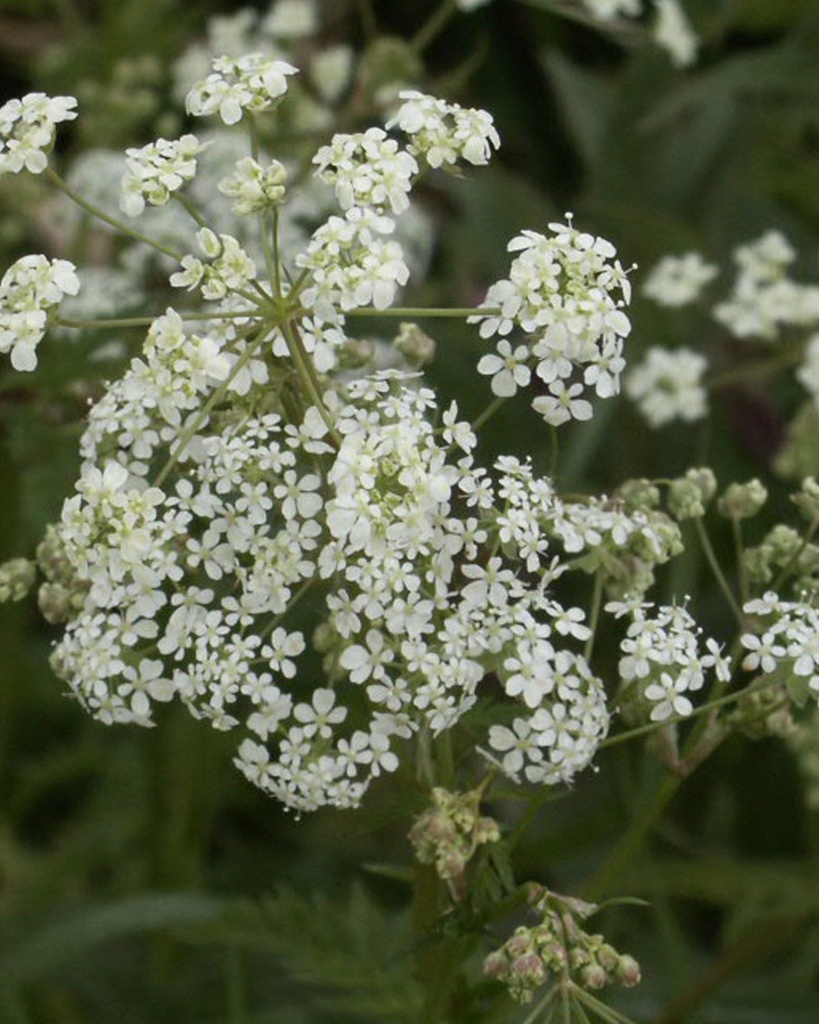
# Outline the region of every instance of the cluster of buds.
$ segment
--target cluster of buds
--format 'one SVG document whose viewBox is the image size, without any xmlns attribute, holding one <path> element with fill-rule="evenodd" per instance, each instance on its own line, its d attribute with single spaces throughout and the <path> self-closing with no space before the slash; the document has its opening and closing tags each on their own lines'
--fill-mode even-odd
<svg viewBox="0 0 819 1024">
<path fill-rule="evenodd" d="M 438 875 L 447 885 L 454 900 L 462 900 L 466 891 L 466 870 L 468 863 L 480 846 L 500 840 L 500 831 L 496 820 L 479 814 L 481 788 L 464 793 L 454 793 L 436 786 L 432 792 L 433 806 L 418 817 L 409 833 L 409 838 L 420 864 L 433 864 Z"/>
<path fill-rule="evenodd" d="M 483 966 L 484 973 L 506 985 L 512 998 L 521 1003 L 531 1002 L 536 990 L 552 979 L 562 983 L 572 982 L 584 989 L 597 990 L 611 983 L 632 987 L 640 982 L 640 966 L 632 956 L 618 953 L 600 934 L 590 934 L 579 924 L 600 909 L 597 905 L 553 893 L 539 886 L 534 886 L 530 898 L 534 909 L 540 916 L 540 921 L 532 927 L 520 926 L 504 944 L 485 958 Z"/>
</svg>

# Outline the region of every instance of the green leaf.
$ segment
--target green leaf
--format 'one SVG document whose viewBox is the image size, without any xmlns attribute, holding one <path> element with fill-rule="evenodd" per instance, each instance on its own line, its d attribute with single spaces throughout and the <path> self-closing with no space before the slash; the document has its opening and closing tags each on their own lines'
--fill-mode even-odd
<svg viewBox="0 0 819 1024">
<path fill-rule="evenodd" d="M 613 112 L 615 95 L 611 81 L 573 63 L 558 51 L 550 51 L 541 58 L 555 89 L 567 129 L 572 135 L 585 164 L 594 167 L 605 155 L 608 127 Z"/>
<path fill-rule="evenodd" d="M 214 920 L 224 913 L 225 901 L 207 896 L 168 893 L 143 895 L 107 905 L 78 911 L 59 920 L 46 924 L 26 941 L 20 942 L 14 950 L 0 957 L 0 984 L 25 981 L 44 976 L 93 948 L 101 946 L 116 939 L 142 932 L 195 925 L 200 926 Z"/>
</svg>

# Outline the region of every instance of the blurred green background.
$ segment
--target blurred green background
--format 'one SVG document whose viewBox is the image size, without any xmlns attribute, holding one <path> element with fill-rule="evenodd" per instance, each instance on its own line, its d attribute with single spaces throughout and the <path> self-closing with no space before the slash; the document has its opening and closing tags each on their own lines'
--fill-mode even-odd
<svg viewBox="0 0 819 1024">
<path fill-rule="evenodd" d="M 409 862 L 405 819 L 386 785 L 376 786 L 361 812 L 320 813 L 297 822 L 245 783 L 230 765 L 231 741 L 171 709 L 153 732 L 102 727 L 65 698 L 47 663 L 53 634 L 30 601 L 0 608 L 0 1024 L 240 1024 L 310 1024 L 392 1019 L 406 982 L 399 925 L 407 893 L 402 878 L 363 865 Z M 663 254 L 697 249 L 722 266 L 726 285 L 733 248 L 772 227 L 785 231 L 801 254 L 797 274 L 814 281 L 819 241 L 819 3 L 807 0 L 685 0 L 703 47 L 697 65 L 681 72 L 637 30 L 607 35 L 536 0 L 496 0 L 477 12 L 453 18 L 425 56 L 428 90 L 492 111 L 504 144 L 494 165 L 461 181 L 441 183 L 427 198 L 441 224 L 430 273 L 418 299 L 474 304 L 507 267 L 506 241 L 524 227 L 538 230 L 570 209 L 578 226 L 612 239 L 637 286 L 629 360 L 650 344 L 693 344 L 722 366 L 736 356 L 718 325 L 696 310 L 663 317 L 639 296 L 640 274 Z M 622 1004 L 637 1020 L 664 1024 L 812 1024 L 819 1019 L 819 820 L 794 757 L 781 743 L 733 739 L 683 787 L 654 836 L 612 881 L 613 891 L 647 897 L 650 908 L 622 907 L 607 917 L 607 934 L 644 963 L 644 983 Z M 61 158 L 84 147 L 139 145 L 158 135 L 170 105 L 169 65 L 215 14 L 230 15 L 246 4 L 175 0 L 0 0 L 0 100 L 35 90 L 79 95 L 83 112 L 75 130 L 61 133 Z M 723 390 L 707 427 L 647 432 L 623 398 L 602 404 L 591 422 L 567 429 L 558 468 L 562 485 L 577 490 L 607 491 L 628 476 L 668 476 L 705 461 L 724 483 L 769 474 L 799 397 L 788 382 Z M 30 553 L 73 482 L 79 426 L 85 399 L 77 349 L 30 383 L 0 369 L 0 559 Z M 571 792 L 545 806 L 519 854 L 519 873 L 567 892 L 581 891 L 654 790 L 662 770 L 638 751 L 614 749 Z M 53 243 L 37 185 L 0 181 L 1 264 Z M 435 332 L 440 354 L 430 376 L 470 413 L 483 407 L 485 388 L 473 371 L 479 345 L 467 327 L 447 326 Z M 530 453 L 545 467 L 548 446 L 511 408 L 494 420 L 488 451 Z M 664 579 L 665 596 L 692 591 L 719 636 L 722 613 L 695 553 Z M 387 0 L 373 5 L 380 31 L 408 39 L 435 9 L 433 3 Z M 327 40 L 367 44 L 358 3 L 322 3 Z M 369 987 L 369 1001 L 343 997 L 353 977 Z M 487 1004 L 485 1019 L 524 1019 L 509 1002 L 505 1016 Z M 783 483 L 772 501 L 772 516 L 786 508 Z"/>
</svg>

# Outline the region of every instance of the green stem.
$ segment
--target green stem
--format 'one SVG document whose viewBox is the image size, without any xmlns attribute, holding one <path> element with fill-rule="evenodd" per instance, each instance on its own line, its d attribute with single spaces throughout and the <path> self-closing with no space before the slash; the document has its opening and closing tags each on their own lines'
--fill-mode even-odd
<svg viewBox="0 0 819 1024">
<path fill-rule="evenodd" d="M 693 521 L 705 555 L 720 588 L 740 625 L 744 623 L 744 615 L 741 608 L 736 599 L 718 561 L 709 537 L 700 516 L 696 516 Z"/>
<path fill-rule="evenodd" d="M 798 364 L 802 360 L 804 352 L 804 344 L 799 344 L 774 357 L 749 363 L 744 363 L 706 379 L 704 385 L 710 391 L 732 386 L 744 380 L 750 380 L 767 377 L 791 366 Z"/>
<path fill-rule="evenodd" d="M 281 328 L 298 374 L 308 394 L 318 410 L 327 426 L 332 439 L 337 449 L 341 444 L 341 439 L 336 430 L 333 418 L 325 406 L 312 362 L 302 343 L 298 329 L 290 318 L 282 323 Z"/>
<path fill-rule="evenodd" d="M 370 41 L 378 37 L 378 27 L 372 3 L 372 0 L 358 0 L 357 5 L 364 35 Z"/>
<path fill-rule="evenodd" d="M 590 635 L 586 641 L 583 654 L 586 661 L 590 661 L 592 656 L 599 620 L 602 603 L 604 587 L 602 570 L 598 570 L 595 574 L 589 620 Z"/>
<path fill-rule="evenodd" d="M 744 607 L 750 598 L 750 590 L 748 577 L 743 558 L 743 549 L 742 527 L 740 517 L 732 517 L 732 527 L 735 550 L 735 557 L 737 568 L 737 575 L 741 606 Z"/>
<path fill-rule="evenodd" d="M 768 685 L 774 685 L 773 681 L 769 684 L 764 682 L 741 689 L 694 708 L 689 715 L 674 715 L 660 722 L 656 722 L 637 727 L 607 738 L 600 743 L 598 749 L 609 747 L 623 743 L 666 727 L 693 719 L 735 702 L 752 689 L 763 689 Z"/>
<path fill-rule="evenodd" d="M 457 11 L 456 5 L 450 0 L 446 1 L 434 12 L 428 20 L 416 33 L 409 44 L 416 53 L 421 53 L 435 38 L 441 32 Z"/>
<path fill-rule="evenodd" d="M 573 994 L 576 1001 L 583 1004 L 598 1016 L 606 1024 L 634 1024 L 634 1022 L 598 999 L 590 993 L 573 983 Z"/>
<path fill-rule="evenodd" d="M 157 316 L 87 320 L 79 320 L 56 316 L 53 321 L 58 325 L 67 328 L 83 330 L 90 329 L 124 328 L 137 327 L 149 327 L 155 322 Z M 215 311 L 208 313 L 179 313 L 180 317 L 184 322 L 207 321 L 218 319 L 241 319 L 258 314 L 258 307 L 244 311 Z"/>
<path fill-rule="evenodd" d="M 496 413 L 506 401 L 508 399 L 501 397 L 496 397 L 471 424 L 472 431 L 476 432 L 486 423 L 488 419 Z"/>
<path fill-rule="evenodd" d="M 121 233 L 145 244 L 179 262 L 182 258 L 182 254 L 143 234 L 121 220 L 106 213 L 87 201 L 69 186 L 51 167 L 47 167 L 45 173 L 54 184 L 79 207 L 92 216 L 113 227 Z"/>
<path fill-rule="evenodd" d="M 217 234 L 187 197 L 179 192 L 174 192 L 173 197 L 199 227 L 211 231 L 215 236 Z"/>
<path fill-rule="evenodd" d="M 363 307 L 345 312 L 346 318 L 366 316 L 418 318 L 451 318 L 462 319 L 477 315 L 498 316 L 501 312 L 500 308 L 488 308 L 462 307 L 458 308 L 390 307 L 381 310 L 370 307 Z"/>
</svg>

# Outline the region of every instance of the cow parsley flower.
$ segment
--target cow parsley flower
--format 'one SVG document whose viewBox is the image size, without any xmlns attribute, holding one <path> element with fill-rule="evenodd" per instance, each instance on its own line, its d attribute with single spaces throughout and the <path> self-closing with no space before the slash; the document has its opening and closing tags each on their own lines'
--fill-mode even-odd
<svg viewBox="0 0 819 1024">
<path fill-rule="evenodd" d="M 713 312 L 715 319 L 729 329 L 734 336 L 742 339 L 755 338 L 764 342 L 774 340 L 783 326 L 813 327 L 819 322 L 819 286 L 797 282 L 788 277 L 788 267 L 795 260 L 796 254 L 791 244 L 780 231 L 771 230 L 752 242 L 739 247 L 734 254 L 737 272 L 730 297 L 715 306 Z"/>
<path fill-rule="evenodd" d="M 269 109 L 287 90 L 287 76 L 296 73 L 297 69 L 284 61 L 271 59 L 259 53 L 234 58 L 223 56 L 214 60 L 212 73 L 192 87 L 186 98 L 186 109 L 192 116 L 206 116 L 217 114 L 225 124 L 231 125 L 240 121 L 245 110 L 255 114 Z"/>
<path fill-rule="evenodd" d="M 698 252 L 690 252 L 680 256 L 667 256 L 660 260 L 651 271 L 643 285 L 642 293 L 661 305 L 669 307 L 681 307 L 698 299 L 705 285 L 717 275 L 718 270 L 715 266 L 706 263 Z"/>
<path fill-rule="evenodd" d="M 432 168 L 455 164 L 459 159 L 476 166 L 488 163 L 493 149 L 499 148 L 500 139 L 490 114 L 483 110 L 463 108 L 457 104 L 423 94 L 414 90 L 405 90 L 398 95 L 404 102 L 394 116 L 387 124 L 387 129 L 397 127 L 410 137 L 409 152 L 423 159 Z"/>
<path fill-rule="evenodd" d="M 79 282 L 74 265 L 68 261 L 60 259 L 50 260 L 41 255 L 29 255 L 17 260 L 5 273 L 0 281 L 0 352 L 10 352 L 11 364 L 16 370 L 27 371 L 35 370 L 37 363 L 36 349 L 46 332 L 50 313 L 60 302 L 65 295 L 76 295 L 79 290 Z"/>
<path fill-rule="evenodd" d="M 204 148 L 193 134 L 187 134 L 176 140 L 160 139 L 141 148 L 126 149 L 126 170 L 121 183 L 120 208 L 129 216 L 138 217 L 145 208 L 146 202 L 153 206 L 163 206 L 169 201 L 171 194 L 193 179 L 196 172 L 196 155 Z"/>
<path fill-rule="evenodd" d="M 231 209 L 238 216 L 255 213 L 282 203 L 285 195 L 286 169 L 277 159 L 264 166 L 251 157 L 243 157 L 236 163 L 232 173 L 218 182 L 218 188 L 221 193 L 236 200 Z"/>
<path fill-rule="evenodd" d="M 69 96 L 49 97 L 42 93 L 29 93 L 21 99 L 11 99 L 0 108 L 0 175 L 7 173 L 16 174 L 23 170 L 36 174 L 42 173 L 47 165 L 47 154 L 53 145 L 56 124 L 76 118 L 76 98 Z"/>
<path fill-rule="evenodd" d="M 354 135 L 334 135 L 330 145 L 320 148 L 313 159 L 319 178 L 334 186 L 339 204 L 344 211 L 353 206 L 365 206 L 383 210 L 388 206 L 396 216 L 409 207 L 409 193 L 414 176 L 418 174 L 418 163 L 409 152 L 399 149 L 398 143 L 379 128 L 373 127 Z"/>
<path fill-rule="evenodd" d="M 505 336 L 516 330 L 522 332 L 523 344 L 516 347 L 513 358 L 509 342 L 498 341 L 498 357 L 483 357 L 478 365 L 479 372 L 493 375 L 493 392 L 499 386 L 511 394 L 508 374 L 519 385 L 529 370 L 546 385 L 550 395 L 536 397 L 531 405 L 555 426 L 573 419 L 589 419 L 592 406 L 581 397 L 586 385 L 593 385 L 600 397 L 617 393 L 622 362 L 623 339 L 630 333 L 630 323 L 622 308 L 630 299 L 630 284 L 611 243 L 574 229 L 569 216 L 567 224 L 550 224 L 551 237 L 527 230 L 509 242 L 508 251 L 518 253 L 511 264 L 509 277 L 492 284 L 481 307 L 497 307 L 498 312 L 482 313 L 480 307 L 470 322 L 480 324 L 480 337 Z M 580 370 L 581 378 L 567 384 Z M 515 371 L 506 363 L 512 357 Z"/>
<path fill-rule="evenodd" d="M 682 606 L 661 606 L 652 614 L 651 604 L 631 605 L 628 611 L 632 620 L 620 647 L 623 656 L 619 663 L 619 672 L 628 689 L 639 681 L 639 690 L 651 706 L 649 717 L 651 721 L 663 721 L 674 715 L 689 716 L 694 708 L 688 694 L 703 688 L 708 670 L 712 670 L 717 678 L 724 681 L 730 678 L 731 662 L 710 638 L 705 641 L 706 653 L 700 651 L 701 631 L 686 608 Z M 619 602 L 607 604 L 607 610 L 619 615 L 625 610 Z"/>
<path fill-rule="evenodd" d="M 673 350 L 653 346 L 647 351 L 643 361 L 632 369 L 626 379 L 626 392 L 652 427 L 657 428 L 678 419 L 691 422 L 704 418 L 707 410 L 707 395 L 702 383 L 702 378 L 707 366 L 705 357 L 685 347 Z"/>
</svg>

